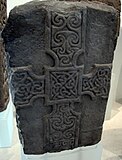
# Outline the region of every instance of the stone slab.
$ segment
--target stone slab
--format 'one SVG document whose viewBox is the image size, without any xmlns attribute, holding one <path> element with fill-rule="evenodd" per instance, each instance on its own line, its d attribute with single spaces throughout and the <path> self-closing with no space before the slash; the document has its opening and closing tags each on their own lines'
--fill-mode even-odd
<svg viewBox="0 0 122 160">
<path fill-rule="evenodd" d="M 119 35 L 120 25 L 120 19 L 121 5 L 121 0 L 64 0 L 67 1 L 71 1 L 75 2 L 80 1 L 84 1 L 89 2 L 87 1 L 97 3 L 101 2 L 99 3 L 104 3 L 115 8 L 118 12 L 118 22 L 117 33 L 117 37 Z M 60 0 L 58 1 L 63 1 L 61 0 Z"/>
<path fill-rule="evenodd" d="M 116 33 L 118 22 L 118 13 L 114 8 L 105 4 L 80 2 L 72 2 L 46 1 L 44 2 L 31 2 L 13 9 L 10 14 L 7 24 L 2 34 L 6 46 L 6 50 L 10 57 L 9 62 L 10 72 L 11 88 L 13 99 L 16 109 L 20 139 L 24 149 L 24 154 L 43 154 L 49 152 L 60 152 L 60 151 L 73 149 L 79 147 L 97 144 L 101 140 L 102 128 L 110 86 L 112 62 L 117 38 L 116 37 Z"/>
<path fill-rule="evenodd" d="M 71 1 L 75 2 L 80 1 L 85 1 L 88 2 L 86 1 L 95 2 L 99 2 L 104 3 L 108 5 L 112 6 L 119 11 L 121 11 L 121 0 L 64 0 L 66 1 L 70 1 L 71 3 Z M 58 0 L 61 1 L 63 0 Z"/>
</svg>

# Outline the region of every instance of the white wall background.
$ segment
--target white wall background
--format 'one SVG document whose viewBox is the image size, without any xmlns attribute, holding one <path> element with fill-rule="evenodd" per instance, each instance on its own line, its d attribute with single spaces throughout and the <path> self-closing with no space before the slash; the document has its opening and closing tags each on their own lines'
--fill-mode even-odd
<svg viewBox="0 0 122 160">
<path fill-rule="evenodd" d="M 122 22 L 121 22 L 120 26 L 121 24 L 120 30 L 120 34 L 117 45 L 115 53 L 113 67 L 113 71 L 116 75 L 115 85 L 114 83 L 113 85 L 115 86 L 115 90 L 112 92 L 115 92 L 115 100 L 118 102 L 122 103 Z M 121 6 L 121 11 L 122 9 L 122 4 Z M 122 11 L 121 13 L 121 18 L 122 16 Z"/>
<path fill-rule="evenodd" d="M 115 84 L 112 85 L 115 85 L 115 91 L 114 91 L 116 95 L 116 101 L 120 102 L 121 100 L 121 104 L 122 103 L 121 99 L 122 101 L 122 25 L 121 23 L 120 34 L 118 41 L 117 47 L 115 53 L 113 67 L 113 71 L 116 75 L 116 77 Z"/>
<path fill-rule="evenodd" d="M 9 11 L 16 6 L 19 5 L 23 4 L 32 0 L 7 0 L 7 4 L 8 14 L 9 16 Z"/>
</svg>

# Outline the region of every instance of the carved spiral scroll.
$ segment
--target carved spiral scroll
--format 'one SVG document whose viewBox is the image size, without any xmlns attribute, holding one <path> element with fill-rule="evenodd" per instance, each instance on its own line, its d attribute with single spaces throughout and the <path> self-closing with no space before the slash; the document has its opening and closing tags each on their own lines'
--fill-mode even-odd
<svg viewBox="0 0 122 160">
<path fill-rule="evenodd" d="M 73 105 L 70 103 L 67 103 L 63 104 L 58 104 L 54 106 L 54 110 L 53 111 L 50 115 L 46 116 L 47 126 L 47 137 L 49 145 L 46 147 L 50 150 L 51 147 L 51 151 L 60 151 L 66 149 L 71 149 L 78 145 L 79 127 L 78 127 L 80 124 L 80 113 L 75 113 L 77 112 L 73 111 Z"/>
<path fill-rule="evenodd" d="M 52 12 L 51 15 L 51 24 L 50 28 L 51 34 L 50 45 L 51 43 L 50 50 L 51 50 L 55 53 L 54 54 L 58 59 L 58 66 L 63 67 L 69 66 L 73 66 L 73 59 L 75 55 L 78 51 L 82 49 L 81 31 L 82 29 L 82 12 L 72 12 L 68 14 L 55 12 Z"/>
</svg>

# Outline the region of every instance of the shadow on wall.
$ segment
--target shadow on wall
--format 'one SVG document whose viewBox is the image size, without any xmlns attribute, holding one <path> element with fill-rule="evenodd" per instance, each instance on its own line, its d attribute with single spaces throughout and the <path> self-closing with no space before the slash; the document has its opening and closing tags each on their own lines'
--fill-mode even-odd
<svg viewBox="0 0 122 160">
<path fill-rule="evenodd" d="M 121 67 L 119 76 L 117 88 L 116 97 L 116 101 L 121 104 L 122 104 L 122 64 L 121 64 Z M 122 63 L 122 59 L 121 57 L 121 63 Z M 122 51 L 121 49 L 121 53 L 122 55 Z"/>
<path fill-rule="evenodd" d="M 116 81 L 115 82 L 116 84 L 114 85 L 118 85 L 116 87 L 116 100 L 117 102 L 122 104 L 122 26 L 120 30 L 120 35 L 118 41 L 118 43 L 115 56 L 114 65 L 113 72 L 115 73 L 116 77 Z"/>
<path fill-rule="evenodd" d="M 117 100 L 122 99 L 122 82 L 121 84 L 122 80 L 122 26 L 120 29 L 120 34 L 118 38 L 117 44 L 114 56 L 113 67 L 112 71 L 111 86 L 109 97 L 106 110 L 106 115 L 105 119 L 108 120 L 110 119 L 112 115 L 111 116 L 111 112 L 113 108 L 115 101 L 119 103 L 119 101 Z"/>
</svg>

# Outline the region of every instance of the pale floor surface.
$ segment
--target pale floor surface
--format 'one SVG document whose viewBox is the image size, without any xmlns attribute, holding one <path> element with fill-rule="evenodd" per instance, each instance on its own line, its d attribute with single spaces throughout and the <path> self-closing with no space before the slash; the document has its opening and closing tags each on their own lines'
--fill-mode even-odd
<svg viewBox="0 0 122 160">
<path fill-rule="evenodd" d="M 112 115 L 111 119 L 105 122 L 104 126 L 104 130 L 102 138 L 103 146 L 104 149 L 103 152 L 102 160 L 122 160 L 122 105 L 117 103 L 115 103 L 115 104 L 112 111 Z"/>
<path fill-rule="evenodd" d="M 105 122 L 104 126 L 104 130 L 102 138 L 103 146 L 103 152 L 102 159 L 100 160 L 122 160 L 122 105 L 116 103 L 112 111 L 112 116 L 111 120 Z M 17 130 L 15 126 L 13 145 L 11 148 L 1 149 L 0 150 L 0 160 L 20 160 L 20 146 L 17 134 Z"/>
</svg>

